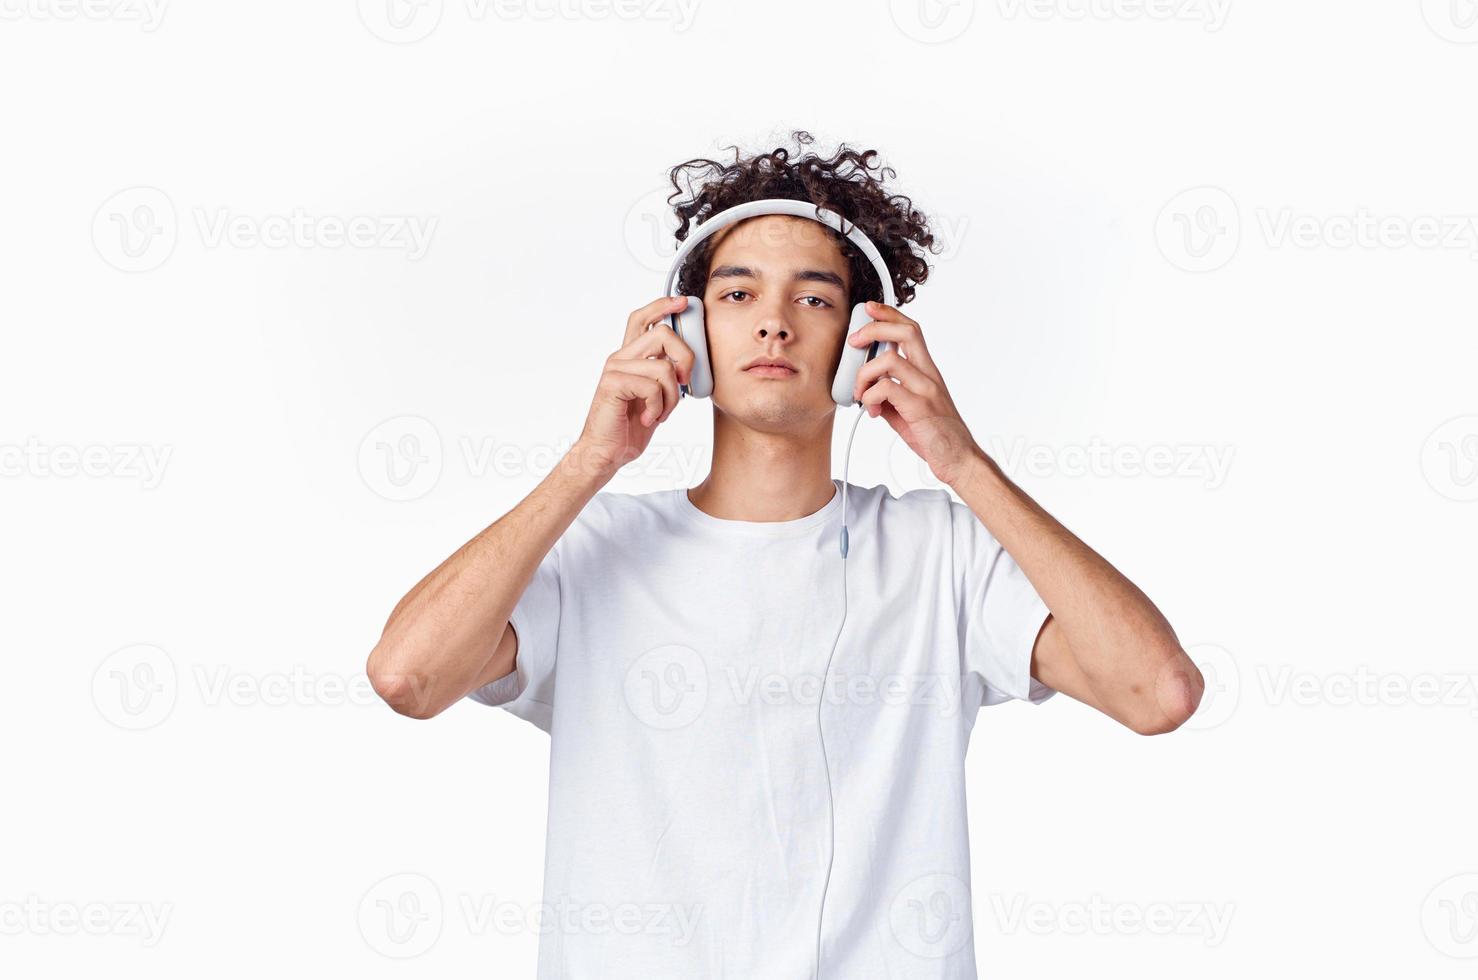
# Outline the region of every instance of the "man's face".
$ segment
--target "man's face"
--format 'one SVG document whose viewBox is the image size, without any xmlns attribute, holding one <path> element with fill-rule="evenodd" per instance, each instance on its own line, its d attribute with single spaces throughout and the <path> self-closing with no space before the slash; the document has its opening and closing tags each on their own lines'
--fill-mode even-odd
<svg viewBox="0 0 1478 980">
<path fill-rule="evenodd" d="M 850 276 L 847 262 L 829 230 L 808 219 L 778 215 L 752 218 L 719 233 L 711 256 L 703 300 L 714 387 L 713 400 L 718 409 L 754 428 L 769 431 L 789 431 L 812 427 L 835 410 L 829 391 L 849 321 Z M 756 361 L 781 361 L 789 367 L 756 366 Z"/>
</svg>

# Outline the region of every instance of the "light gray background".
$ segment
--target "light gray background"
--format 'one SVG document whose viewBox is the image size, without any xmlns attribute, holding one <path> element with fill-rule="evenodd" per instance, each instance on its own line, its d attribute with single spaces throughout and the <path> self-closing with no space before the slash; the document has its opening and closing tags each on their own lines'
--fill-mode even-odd
<svg viewBox="0 0 1478 980">
<path fill-rule="evenodd" d="M 795 128 L 881 150 L 946 246 L 910 314 L 919 319 L 968 424 L 1029 491 L 1153 596 L 1212 681 L 1205 707 L 1180 734 L 1143 740 L 1067 699 L 982 713 L 970 759 L 977 955 L 987 976 L 1243 977 L 1255 972 L 1467 977 L 1478 954 L 1473 558 L 1478 539 L 1477 210 L 1472 95 L 1478 75 L 1478 10 L 1469 2 L 977 2 L 528 4 L 449 0 L 226 4 L 5 0 L 0 35 L 4 149 L 0 529 L 4 544 L 6 800 L 0 810 L 0 961 L 9 975 L 195 977 L 348 971 L 357 976 L 532 976 L 541 878 L 547 737 L 511 716 L 466 702 L 428 724 L 404 720 L 368 698 L 361 666 L 393 604 L 422 573 L 525 495 L 579 430 L 602 360 L 619 343 L 626 314 L 660 289 L 665 168 L 732 143 L 771 148 Z M 612 489 L 690 486 L 706 471 L 707 405 L 686 403 Z M 903 491 L 931 483 L 882 420 L 863 421 L 850 478 Z M 301 235 L 275 237 L 298 214 Z"/>
</svg>

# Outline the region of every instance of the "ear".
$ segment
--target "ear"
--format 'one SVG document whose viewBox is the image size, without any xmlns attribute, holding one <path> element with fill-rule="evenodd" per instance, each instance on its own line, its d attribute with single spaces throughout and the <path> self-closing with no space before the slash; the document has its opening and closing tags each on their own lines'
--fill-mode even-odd
<svg viewBox="0 0 1478 980">
<path fill-rule="evenodd" d="M 700 398 L 709 398 L 714 390 L 706 334 L 704 310 L 701 298 L 688 295 L 686 308 L 670 316 L 672 328 L 694 353 L 694 361 L 689 383 L 684 389 L 687 394 Z"/>
</svg>

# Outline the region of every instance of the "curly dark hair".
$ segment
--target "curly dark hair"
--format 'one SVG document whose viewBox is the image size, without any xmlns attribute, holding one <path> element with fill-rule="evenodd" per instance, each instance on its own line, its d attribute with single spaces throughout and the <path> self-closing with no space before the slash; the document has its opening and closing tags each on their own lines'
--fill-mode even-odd
<svg viewBox="0 0 1478 980">
<path fill-rule="evenodd" d="M 805 201 L 833 211 L 858 228 L 876 245 L 890 273 L 899 306 L 915 297 L 915 287 L 927 279 L 929 268 L 919 251 L 935 251 L 927 220 L 906 195 L 886 193 L 882 181 L 896 177 L 896 170 L 873 162 L 879 152 L 873 149 L 858 151 L 842 143 L 830 159 L 800 149 L 815 142 L 810 133 L 799 130 L 791 133 L 796 145 L 795 160 L 787 146 L 743 158 L 738 147 L 733 145 L 734 161 L 728 164 L 705 158 L 692 159 L 672 168 L 669 175 L 674 191 L 668 198 L 680 220 L 674 236 L 682 243 L 693 226 L 715 214 L 751 200 L 777 198 Z M 832 232 L 851 269 L 850 305 L 884 298 L 873 265 L 849 240 Z M 709 238 L 699 245 L 685 263 L 678 280 L 680 294 L 702 296 L 715 238 Z"/>
</svg>

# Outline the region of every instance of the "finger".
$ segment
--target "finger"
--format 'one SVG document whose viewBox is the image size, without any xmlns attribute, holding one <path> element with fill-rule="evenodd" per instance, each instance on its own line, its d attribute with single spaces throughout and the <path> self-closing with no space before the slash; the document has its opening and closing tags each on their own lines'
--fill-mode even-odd
<svg viewBox="0 0 1478 980">
<path fill-rule="evenodd" d="M 690 346 L 670 328 L 659 324 L 650 328 L 613 355 L 612 359 L 655 358 L 664 358 L 678 367 L 678 378 L 681 383 L 687 384 L 695 361 L 695 355 Z"/>
<path fill-rule="evenodd" d="M 663 397 L 662 409 L 658 421 L 664 421 L 676 407 L 679 401 L 678 381 L 676 367 L 671 361 L 655 359 L 618 359 L 610 361 L 610 368 L 623 373 L 639 375 L 653 379 L 662 387 Z"/>
<path fill-rule="evenodd" d="M 911 392 L 901 384 L 888 378 L 884 378 L 877 381 L 863 393 L 860 402 L 872 417 L 876 417 L 879 413 L 881 405 L 885 402 L 894 406 L 902 414 L 906 415 L 910 409 L 918 406 L 922 400 L 921 396 Z M 879 406 L 878 410 L 874 410 L 872 406 Z"/>
<path fill-rule="evenodd" d="M 920 327 L 911 321 L 907 324 L 888 321 L 871 320 L 847 337 L 846 343 L 851 346 L 862 347 L 876 341 L 885 341 L 895 343 L 905 356 L 927 372 L 937 376 L 937 369 L 927 349 Z"/>
<path fill-rule="evenodd" d="M 932 397 L 936 390 L 936 380 L 920 369 L 917 365 L 901 356 L 895 351 L 889 351 L 868 362 L 858 371 L 858 383 L 854 388 L 854 398 L 880 377 L 890 377 L 905 385 L 910 390 L 924 397 Z"/>
<path fill-rule="evenodd" d="M 898 308 L 875 301 L 867 301 L 867 313 L 878 321 L 898 322 L 920 327 L 917 322 L 901 312 Z"/>
<path fill-rule="evenodd" d="M 664 297 L 647 304 L 629 314 L 622 346 L 624 347 L 642 334 L 653 324 L 661 321 L 665 316 L 683 309 L 686 305 L 687 300 L 685 296 Z"/>
<path fill-rule="evenodd" d="M 650 427 L 661 414 L 663 406 L 663 395 L 661 386 L 656 380 L 642 375 L 628 373 L 616 370 L 608 370 L 603 375 L 603 381 L 609 394 L 625 405 L 628 411 L 632 403 L 639 401 L 644 403 L 639 420 L 644 427 Z"/>
</svg>

